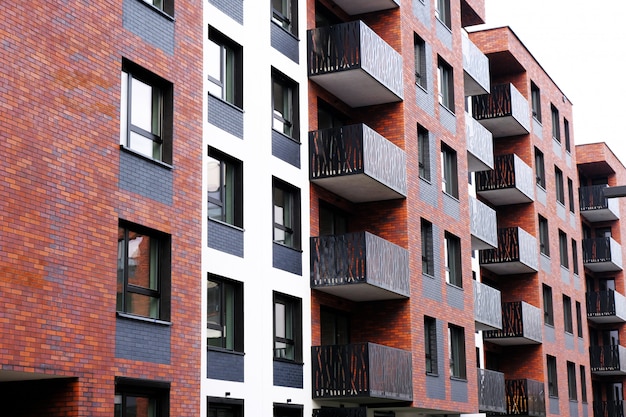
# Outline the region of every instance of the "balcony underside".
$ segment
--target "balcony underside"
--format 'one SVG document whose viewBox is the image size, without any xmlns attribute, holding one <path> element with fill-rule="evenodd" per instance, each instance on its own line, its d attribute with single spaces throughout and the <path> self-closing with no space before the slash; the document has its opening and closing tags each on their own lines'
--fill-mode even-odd
<svg viewBox="0 0 626 417">
<path fill-rule="evenodd" d="M 588 314 L 587 318 L 589 319 L 587 320 L 598 324 L 622 323 L 626 322 L 626 318 L 620 317 L 615 314 L 597 315 L 593 315 L 593 316 Z"/>
<path fill-rule="evenodd" d="M 587 221 L 592 222 L 599 222 L 612 221 L 619 220 L 619 216 L 614 211 L 609 208 L 604 208 L 602 209 L 595 209 L 583 210 L 581 209 L 580 213 Z"/>
<path fill-rule="evenodd" d="M 504 116 L 479 120 L 480 123 L 491 132 L 494 138 L 522 135 L 528 134 L 529 132 L 515 117 L 510 115 L 508 116 Z"/>
<path fill-rule="evenodd" d="M 350 15 L 355 15 L 372 12 L 386 10 L 399 7 L 399 3 L 395 0 L 334 0 L 334 3 L 341 7 L 344 11 Z"/>
<path fill-rule="evenodd" d="M 509 188 L 504 188 L 491 190 L 477 191 L 477 194 L 484 198 L 494 205 L 498 206 L 505 205 L 528 203 L 534 200 L 524 193 L 519 189 L 514 187 Z"/>
<path fill-rule="evenodd" d="M 520 336 L 515 336 L 511 337 L 491 338 L 485 337 L 484 340 L 497 345 L 506 346 L 529 345 L 536 345 L 542 343 L 526 337 Z"/>
<path fill-rule="evenodd" d="M 405 196 L 375 179 L 364 173 L 354 174 L 310 180 L 314 183 L 346 199 L 356 203 L 379 201 L 404 198 Z"/>
<path fill-rule="evenodd" d="M 309 78 L 322 87 L 353 108 L 401 101 L 403 99 L 386 87 L 363 69 L 358 68 L 342 71 L 333 72 L 317 75 L 311 75 Z"/>
<path fill-rule="evenodd" d="M 385 289 L 375 285 L 365 282 L 358 282 L 360 283 L 346 284 L 340 284 L 332 286 L 327 285 L 323 286 L 315 286 L 314 289 L 342 298 L 358 302 L 369 301 L 386 300 L 407 299 L 407 295 Z"/>
<path fill-rule="evenodd" d="M 596 272 L 616 272 L 622 270 L 622 266 L 617 264 L 611 260 L 603 262 L 585 262 L 584 267 L 591 271 Z"/>
<path fill-rule="evenodd" d="M 626 370 L 624 369 L 592 369 L 592 373 L 595 375 L 602 376 L 626 376 Z"/>
<path fill-rule="evenodd" d="M 522 262 L 518 261 L 513 261 L 509 262 L 489 263 L 481 263 L 481 267 L 499 275 L 519 274 L 526 273 L 530 273 L 537 272 L 537 269 Z"/>
</svg>

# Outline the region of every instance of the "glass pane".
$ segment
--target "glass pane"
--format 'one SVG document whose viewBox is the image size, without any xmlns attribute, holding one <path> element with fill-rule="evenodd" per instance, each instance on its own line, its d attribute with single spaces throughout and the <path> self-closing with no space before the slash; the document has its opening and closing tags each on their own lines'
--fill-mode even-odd
<svg viewBox="0 0 626 417">
<path fill-rule="evenodd" d="M 286 307 L 284 304 L 276 302 L 275 305 L 275 336 L 279 338 L 285 338 L 286 334 L 285 323 L 285 311 Z"/>
<path fill-rule="evenodd" d="M 208 281 L 207 298 L 207 323 L 211 328 L 220 327 L 222 326 L 221 309 L 221 283 L 212 281 Z"/>
<path fill-rule="evenodd" d="M 126 398 L 125 417 L 156 417 L 156 399 L 147 397 L 131 396 L 127 396 Z"/>
<path fill-rule="evenodd" d="M 235 52 L 229 48 L 225 48 L 225 56 L 224 79 L 223 81 L 225 90 L 224 99 L 230 103 L 234 103 L 235 99 Z"/>
<path fill-rule="evenodd" d="M 155 158 L 155 151 L 154 147 L 156 143 L 150 139 L 135 132 L 130 132 L 130 140 L 129 147 L 135 151 L 147 156 L 151 158 Z"/>
<path fill-rule="evenodd" d="M 125 230 L 122 228 L 118 228 L 118 245 L 117 268 L 117 294 L 116 307 L 117 311 L 124 311 L 123 303 L 124 283 L 124 269 L 125 249 L 125 245 L 124 234 Z"/>
<path fill-rule="evenodd" d="M 136 126 L 149 132 L 152 132 L 153 124 L 153 116 L 152 112 L 153 108 L 153 87 L 134 78 L 133 77 L 131 84 L 131 123 Z"/>
<path fill-rule="evenodd" d="M 127 295 L 127 312 L 138 315 L 153 318 L 159 318 L 159 299 L 157 298 L 137 293 L 129 292 Z"/>
<path fill-rule="evenodd" d="M 210 39 L 207 45 L 208 57 L 206 64 L 208 71 L 208 75 L 215 81 L 221 83 L 222 79 L 222 46 L 218 44 L 211 40 Z M 221 93 L 217 96 L 221 97 Z"/>
<path fill-rule="evenodd" d="M 229 163 L 225 163 L 223 167 L 224 169 L 223 175 L 224 181 L 224 202 L 223 200 L 225 221 L 230 224 L 235 224 L 235 180 L 236 176 L 235 167 Z"/>
<path fill-rule="evenodd" d="M 209 218 L 210 218 L 221 221 L 226 221 L 223 217 L 222 207 L 221 206 L 211 202 L 209 202 L 208 205 L 208 212 Z"/>
<path fill-rule="evenodd" d="M 225 349 L 234 349 L 234 319 L 235 289 L 233 285 L 223 284 L 225 285 L 224 292 L 224 325 Z"/>
<path fill-rule="evenodd" d="M 221 162 L 219 160 L 209 157 L 208 156 L 207 169 L 207 180 L 208 194 L 209 198 L 218 201 L 222 200 L 221 192 L 222 192 L 221 186 L 222 182 Z"/>
<path fill-rule="evenodd" d="M 158 269 L 154 263 L 156 256 L 156 241 L 152 244 L 153 239 L 148 236 L 141 235 L 134 232 L 130 232 L 128 246 L 128 283 L 134 285 L 145 288 L 156 290 L 158 289 L 158 284 L 156 274 Z"/>
</svg>

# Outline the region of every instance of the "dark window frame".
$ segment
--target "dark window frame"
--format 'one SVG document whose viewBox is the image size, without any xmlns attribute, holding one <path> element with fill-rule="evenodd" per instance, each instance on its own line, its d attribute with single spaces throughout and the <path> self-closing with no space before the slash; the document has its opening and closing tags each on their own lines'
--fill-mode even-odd
<svg viewBox="0 0 626 417">
<path fill-rule="evenodd" d="M 545 162 L 544 155 L 542 151 L 535 147 L 535 166 L 536 184 L 545 190 L 546 188 Z"/>
<path fill-rule="evenodd" d="M 221 417 L 225 416 L 234 417 L 243 417 L 244 413 L 244 400 L 240 399 L 215 397 L 207 397 L 207 417 Z"/>
<path fill-rule="evenodd" d="M 434 254 L 433 227 L 432 223 L 422 218 L 421 220 L 420 227 L 422 255 L 422 274 L 430 276 L 434 276 L 435 273 L 434 268 Z"/>
<path fill-rule="evenodd" d="M 544 216 L 539 215 L 538 221 L 539 227 L 539 234 L 540 252 L 546 256 L 550 257 L 549 233 L 549 228 L 548 221 Z"/>
<path fill-rule="evenodd" d="M 552 135 L 553 139 L 557 141 L 559 143 L 561 143 L 560 126 L 560 120 L 559 111 L 554 104 L 551 104 L 551 115 L 552 131 Z"/>
<path fill-rule="evenodd" d="M 428 73 L 426 57 L 426 44 L 423 38 L 422 38 L 416 33 L 414 33 L 414 61 L 415 81 L 418 86 L 425 90 L 427 89 Z"/>
<path fill-rule="evenodd" d="M 166 14 L 172 18 L 174 17 L 174 0 L 143 0 L 144 3 L 153 8 L 161 12 Z"/>
<path fill-rule="evenodd" d="M 273 352 L 274 360 L 278 360 L 298 363 L 302 363 L 303 358 L 302 331 L 302 299 L 282 293 L 273 292 Z M 277 305 L 283 305 L 285 308 L 285 322 L 280 324 L 284 327 L 285 335 L 277 334 Z M 287 316 L 288 312 L 291 316 L 291 322 L 290 324 Z M 291 346 L 293 353 L 288 352 Z"/>
<path fill-rule="evenodd" d="M 572 307 L 571 298 L 563 293 L 563 310 L 564 330 L 566 333 L 573 334 L 573 326 Z"/>
<path fill-rule="evenodd" d="M 553 303 L 552 288 L 546 284 L 542 284 L 543 309 L 544 317 L 544 325 L 554 326 L 554 316 Z"/>
<path fill-rule="evenodd" d="M 445 254 L 444 258 L 445 262 L 445 270 L 446 282 L 459 288 L 463 288 L 463 278 L 461 261 L 462 255 L 460 238 L 448 232 L 444 232 L 444 246 Z"/>
<path fill-rule="evenodd" d="M 541 123 L 542 119 L 541 112 L 541 95 L 539 87 L 535 83 L 531 81 L 531 95 L 532 115 L 537 121 Z"/>
<path fill-rule="evenodd" d="M 565 204 L 564 176 L 563 172 L 556 164 L 554 168 L 555 176 L 555 188 L 556 200 L 564 206 Z"/>
<path fill-rule="evenodd" d="M 272 129 L 293 140 L 299 143 L 300 140 L 299 87 L 297 83 L 288 77 L 273 68 L 272 73 Z M 282 103 L 282 109 L 277 109 L 277 107 Z M 276 99 L 279 93 L 281 96 L 280 100 Z"/>
<path fill-rule="evenodd" d="M 459 198 L 458 164 L 458 159 L 457 152 L 445 143 L 441 142 L 441 168 L 442 172 L 441 176 L 442 180 L 442 191 L 451 196 L 457 199 Z"/>
<path fill-rule="evenodd" d="M 559 245 L 560 265 L 565 268 L 569 270 L 569 260 L 568 245 L 568 241 L 567 234 L 559 228 L 558 232 L 559 236 Z"/>
<path fill-rule="evenodd" d="M 207 336 L 207 345 L 209 349 L 221 349 L 236 352 L 243 352 L 244 346 L 243 305 L 243 283 L 213 274 L 209 274 L 207 278 L 207 331 L 213 330 L 222 334 L 219 338 L 219 344 L 214 344 L 209 341 L 210 337 Z M 210 320 L 211 313 L 210 309 L 214 306 L 219 309 L 216 313 L 220 316 L 215 320 Z M 216 294 L 211 294 L 212 288 L 215 288 Z M 215 284 L 213 287 L 211 283 Z"/>
<path fill-rule="evenodd" d="M 438 375 L 438 364 L 437 321 L 434 317 L 424 316 L 424 336 L 425 358 L 425 365 L 426 373 L 432 375 Z"/>
<path fill-rule="evenodd" d="M 451 324 L 448 325 L 449 347 L 450 371 L 451 378 L 460 379 L 464 380 L 467 378 L 466 361 L 465 332 L 463 327 L 458 326 Z"/>
<path fill-rule="evenodd" d="M 565 117 L 563 120 L 564 128 L 565 144 L 566 152 L 571 153 L 571 146 L 570 129 L 569 122 Z"/>
<path fill-rule="evenodd" d="M 301 195 L 299 189 L 277 178 L 273 178 L 272 195 L 273 211 L 272 209 L 273 231 L 273 242 L 293 249 L 300 250 L 301 246 Z M 282 208 L 283 216 L 280 223 L 277 220 L 277 208 Z M 276 234 L 280 230 L 279 234 L 283 234 L 283 238 L 281 241 Z M 276 205 L 279 203 L 283 205 Z"/>
<path fill-rule="evenodd" d="M 578 253 L 577 242 L 576 240 L 572 238 L 571 240 L 572 250 L 572 257 L 573 273 L 577 275 L 579 274 L 578 257 Z"/>
<path fill-rule="evenodd" d="M 155 415 L 159 417 L 169 417 L 169 405 L 170 383 L 166 382 L 123 377 L 115 377 L 115 389 L 114 412 L 114 417 L 120 417 L 135 416 L 132 412 L 128 414 L 126 409 L 130 398 L 146 398 L 150 400 L 155 408 Z"/>
<path fill-rule="evenodd" d="M 207 178 L 210 183 L 211 177 L 211 163 L 214 161 L 219 164 L 219 186 L 218 184 L 219 195 L 215 195 L 218 191 L 211 191 L 211 184 L 207 184 L 207 213 L 209 219 L 218 221 L 235 226 L 239 228 L 243 228 L 243 163 L 239 160 L 232 157 L 216 149 L 209 147 L 208 151 L 207 172 Z M 217 210 L 219 211 L 219 215 L 212 214 Z M 232 191 L 228 190 L 232 187 Z"/>
<path fill-rule="evenodd" d="M 430 183 L 431 180 L 431 163 L 430 140 L 430 135 L 428 131 L 422 126 L 418 124 L 417 128 L 418 150 L 418 159 L 419 177 Z"/>
<path fill-rule="evenodd" d="M 548 395 L 551 397 L 558 398 L 558 383 L 557 364 L 556 357 L 550 355 L 546 355 L 547 376 L 548 382 Z"/>
<path fill-rule="evenodd" d="M 435 0 L 435 15 L 438 20 L 442 23 L 449 29 L 451 30 L 452 27 L 451 22 L 451 9 L 450 0 Z"/>
<path fill-rule="evenodd" d="M 298 36 L 298 4 L 297 0 L 271 0 L 271 20 L 280 27 L 297 38 Z"/>
<path fill-rule="evenodd" d="M 219 60 L 220 73 L 218 78 L 208 73 L 208 79 L 211 84 L 219 88 L 220 94 L 210 88 L 208 93 L 215 97 L 241 109 L 243 108 L 243 50 L 242 46 L 238 44 L 217 30 L 209 26 L 209 41 L 219 48 L 219 57 L 210 57 L 214 60 Z M 210 54 L 213 51 L 209 50 Z M 229 78 L 232 79 L 229 83 Z"/>
<path fill-rule="evenodd" d="M 570 177 L 567 178 L 568 192 L 569 206 L 569 210 L 571 213 L 575 213 L 575 206 L 573 181 Z"/>
<path fill-rule="evenodd" d="M 577 336 L 580 338 L 584 337 L 583 336 L 583 327 L 582 308 L 581 304 L 579 301 L 575 301 L 575 305 L 577 324 Z"/>
<path fill-rule="evenodd" d="M 455 113 L 454 81 L 454 71 L 452 66 L 439 56 L 438 59 L 438 93 L 439 103 L 452 113 Z"/>
<path fill-rule="evenodd" d="M 579 365 L 580 376 L 581 388 L 581 399 L 583 403 L 587 403 L 587 393 L 586 378 L 587 380 L 586 373 L 586 369 L 584 365 Z"/>
<path fill-rule="evenodd" d="M 576 372 L 576 367 L 573 362 L 567 361 L 566 363 L 568 382 L 568 396 L 570 401 L 577 401 L 578 399 L 577 393 Z"/>
</svg>

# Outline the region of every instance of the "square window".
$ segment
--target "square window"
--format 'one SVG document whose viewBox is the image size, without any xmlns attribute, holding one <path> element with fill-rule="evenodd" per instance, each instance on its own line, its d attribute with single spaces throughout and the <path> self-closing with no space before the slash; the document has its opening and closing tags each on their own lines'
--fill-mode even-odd
<svg viewBox="0 0 626 417">
<path fill-rule="evenodd" d="M 564 205 L 565 201 L 564 182 L 563 172 L 557 167 L 555 165 L 555 182 L 556 198 L 558 202 Z"/>
<path fill-rule="evenodd" d="M 172 84 L 158 76 L 124 59 L 122 66 L 121 87 L 122 85 L 121 103 L 120 143 L 124 147 L 151 159 L 169 164 L 172 162 L 172 130 L 173 88 Z"/>
<path fill-rule="evenodd" d="M 297 84 L 278 72 L 274 71 L 272 77 L 273 129 L 299 142 L 299 127 L 298 88 Z"/>
<path fill-rule="evenodd" d="M 546 256 L 550 256 L 549 239 L 549 235 L 548 220 L 539 214 L 539 232 L 540 252 Z"/>
<path fill-rule="evenodd" d="M 424 315 L 424 335 L 425 357 L 426 372 L 430 374 L 438 374 L 437 340 L 436 319 Z"/>
<path fill-rule="evenodd" d="M 174 0 L 142 0 L 146 3 L 162 11 L 171 16 L 175 15 L 174 14 Z"/>
<path fill-rule="evenodd" d="M 549 396 L 554 397 L 558 397 L 558 388 L 557 371 L 556 358 L 548 354 L 546 359 L 547 363 L 548 383 L 548 392 Z"/>
<path fill-rule="evenodd" d="M 114 417 L 165 417 L 169 416 L 169 383 L 154 381 L 117 377 L 116 384 L 114 402 Z"/>
<path fill-rule="evenodd" d="M 544 154 L 537 148 L 535 146 L 535 162 L 536 180 L 536 184 L 543 188 L 545 190 L 546 186 L 545 177 Z"/>
<path fill-rule="evenodd" d="M 272 10 L 272 21 L 290 33 L 297 37 L 297 17 L 298 15 L 297 0 L 271 0 Z"/>
<path fill-rule="evenodd" d="M 445 243 L 444 247 L 445 253 L 445 268 L 446 282 L 462 289 L 463 285 L 461 266 L 461 243 L 459 238 L 447 232 L 445 234 Z"/>
<path fill-rule="evenodd" d="M 426 129 L 419 125 L 417 127 L 418 149 L 418 154 L 419 176 L 423 179 L 427 181 L 431 180 L 430 146 L 429 133 Z"/>
<path fill-rule="evenodd" d="M 536 84 L 531 81 L 531 92 L 532 114 L 537 121 L 541 122 L 541 101 L 540 96 L 541 98 L 540 90 Z"/>
<path fill-rule="evenodd" d="M 568 295 L 563 295 L 563 303 L 564 325 L 564 330 L 568 333 L 573 334 L 573 325 L 572 310 L 571 299 Z"/>
<path fill-rule="evenodd" d="M 421 218 L 421 233 L 422 265 L 422 273 L 427 275 L 434 276 L 434 251 L 433 246 L 433 227 L 431 223 Z"/>
<path fill-rule="evenodd" d="M 458 199 L 458 188 L 457 153 L 452 149 L 443 143 L 441 145 L 441 155 L 442 177 L 442 190 L 446 193 Z"/>
<path fill-rule="evenodd" d="M 302 363 L 302 352 L 301 299 L 274 292 L 274 314 L 273 318 L 274 326 L 274 358 L 287 360 Z"/>
<path fill-rule="evenodd" d="M 243 64 L 242 47 L 231 40 L 213 28 L 209 27 L 209 40 L 207 49 L 209 56 L 207 61 L 208 67 L 209 93 L 239 108 L 243 108 Z"/>
<path fill-rule="evenodd" d="M 300 190 L 277 179 L 273 179 L 273 221 L 274 227 L 273 238 L 274 242 L 296 249 L 300 249 Z"/>
<path fill-rule="evenodd" d="M 241 399 L 237 399 L 214 397 L 207 397 L 207 417 L 243 417 L 243 411 L 244 401 Z"/>
<path fill-rule="evenodd" d="M 552 291 L 551 287 L 544 284 L 542 284 L 543 299 L 544 319 L 544 324 L 552 326 L 554 325 L 553 300 L 552 299 Z"/>
<path fill-rule="evenodd" d="M 465 341 L 464 328 L 449 324 L 448 328 L 449 344 L 450 366 L 450 373 L 451 377 L 465 379 L 466 377 L 466 366 Z"/>
<path fill-rule="evenodd" d="M 416 34 L 414 34 L 414 52 L 415 68 L 414 66 L 415 74 L 415 78 L 416 84 L 425 89 L 427 88 L 427 79 L 426 56 L 426 45 L 424 40 Z"/>
<path fill-rule="evenodd" d="M 560 262 L 561 266 L 565 268 L 569 268 L 568 242 L 567 235 L 561 230 L 559 230 L 559 242 Z"/>
<path fill-rule="evenodd" d="M 169 294 L 170 284 L 170 236 L 137 226 L 123 223 L 118 227 L 117 290 L 117 311 L 150 318 L 164 320 L 169 320 L 170 308 Z"/>
<path fill-rule="evenodd" d="M 439 103 L 444 106 L 449 110 L 454 113 L 455 110 L 454 105 L 454 87 L 453 70 L 451 66 L 440 57 L 439 56 L 438 69 L 438 84 L 439 92 L 438 90 Z"/>
<path fill-rule="evenodd" d="M 447 28 L 451 29 L 451 19 L 450 4 L 450 0 L 435 0 L 435 15 Z"/>
<path fill-rule="evenodd" d="M 561 142 L 560 131 L 560 123 L 559 112 L 557 108 L 553 105 L 551 105 L 551 113 L 552 131 L 552 135 L 555 140 L 560 143 Z"/>
<path fill-rule="evenodd" d="M 209 275 L 207 284 L 207 344 L 211 347 L 215 347 L 238 352 L 243 352 L 243 287 L 242 283 L 237 282 L 213 275 Z"/>
<path fill-rule="evenodd" d="M 209 148 L 207 162 L 207 183 L 208 217 L 237 227 L 243 227 L 243 186 L 242 184 L 243 180 L 242 165 L 241 161 L 232 158 L 212 148 Z"/>
</svg>

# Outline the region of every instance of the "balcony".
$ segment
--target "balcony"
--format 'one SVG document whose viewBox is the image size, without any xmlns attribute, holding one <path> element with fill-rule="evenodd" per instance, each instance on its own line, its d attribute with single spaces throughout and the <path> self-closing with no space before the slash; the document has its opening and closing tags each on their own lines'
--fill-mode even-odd
<svg viewBox="0 0 626 417">
<path fill-rule="evenodd" d="M 542 341 L 542 328 L 543 326 L 541 309 L 522 301 L 510 302 L 502 304 L 502 330 L 491 330 L 483 333 L 484 340 L 500 345 L 508 346 L 517 345 L 540 344 Z"/>
<path fill-rule="evenodd" d="M 500 291 L 473 279 L 475 330 L 491 330 L 502 329 L 502 312 L 501 295 Z"/>
<path fill-rule="evenodd" d="M 583 263 L 584 267 L 594 272 L 613 272 L 622 270 L 622 258 L 621 245 L 616 242 L 612 237 L 602 237 L 600 238 L 590 238 L 582 240 L 583 256 Z"/>
<path fill-rule="evenodd" d="M 626 409 L 625 404 L 623 400 L 618 400 L 616 401 L 593 401 L 593 417 L 624 417 Z"/>
<path fill-rule="evenodd" d="M 311 288 L 354 301 L 366 301 L 400 299 L 409 297 L 410 291 L 409 255 L 407 250 L 399 246 L 367 232 L 360 232 L 334 236 L 311 237 Z"/>
<path fill-rule="evenodd" d="M 481 171 L 476 174 L 476 190 L 477 194 L 486 199 L 494 205 L 498 206 L 503 205 L 526 203 L 534 201 L 535 181 L 532 168 L 523 161 L 515 154 L 507 154 L 495 156 L 493 170 L 487 171 Z"/>
<path fill-rule="evenodd" d="M 475 44 L 466 36 L 462 36 L 462 52 L 464 76 L 464 80 L 465 96 L 472 96 L 489 94 L 490 90 L 489 60 Z"/>
<path fill-rule="evenodd" d="M 480 266 L 497 274 L 504 275 L 538 272 L 538 251 L 536 238 L 519 227 L 512 227 L 510 228 L 498 229 L 498 245 L 497 249 L 480 250 L 479 257 Z"/>
<path fill-rule="evenodd" d="M 385 403 L 397 401 L 412 401 L 413 397 L 411 352 L 372 343 L 358 343 L 358 344 L 323 346 L 312 346 L 312 399 L 325 400 L 346 401 L 350 400 L 360 403 Z"/>
<path fill-rule="evenodd" d="M 516 380 L 506 380 L 506 394 L 507 406 L 506 415 L 520 415 L 538 417 L 546 417 L 544 384 L 542 382 L 529 379 L 518 379 Z"/>
<path fill-rule="evenodd" d="M 344 198 L 357 203 L 403 198 L 407 196 L 406 156 L 404 151 L 364 124 L 358 124 L 309 132 L 309 151 L 310 181 Z"/>
<path fill-rule="evenodd" d="M 475 198 L 470 196 L 469 201 L 470 221 L 471 243 L 472 250 L 489 249 L 497 248 L 498 242 L 497 216 L 495 210 Z"/>
<path fill-rule="evenodd" d="M 500 372 L 478 368 L 477 370 L 478 382 L 479 412 L 496 413 L 500 413 L 502 414 L 506 412 L 506 400 L 505 381 L 504 374 Z"/>
<path fill-rule="evenodd" d="M 604 291 L 586 292 L 586 303 L 588 320 L 597 323 L 621 323 L 626 322 L 626 297 L 619 293 L 612 290 L 608 290 Z"/>
<path fill-rule="evenodd" d="M 491 132 L 485 128 L 478 122 L 469 115 L 466 111 L 465 116 L 466 138 L 467 147 L 468 169 L 471 172 L 491 170 L 494 166 L 493 140 Z"/>
<path fill-rule="evenodd" d="M 346 23 L 308 30 L 308 74 L 310 79 L 353 108 L 401 101 L 403 97 L 402 56 L 397 52 L 361 21 Z"/>
<path fill-rule="evenodd" d="M 606 185 L 596 185 L 592 186 L 579 187 L 580 207 L 581 215 L 590 222 L 596 222 L 613 221 L 619 219 L 619 201 L 614 198 L 606 198 L 604 192 L 607 187 Z"/>
<path fill-rule="evenodd" d="M 400 0 L 336 0 L 333 2 L 350 15 L 355 15 L 385 10 L 400 7 Z"/>
<path fill-rule="evenodd" d="M 516 88 L 511 83 L 492 86 L 490 94 L 481 95 L 472 97 L 472 101 L 473 117 L 477 120 L 485 127 L 492 132 L 494 138 L 528 134 L 531 130 L 530 128 L 531 120 L 528 102 Z"/>
<path fill-rule="evenodd" d="M 619 345 L 607 345 L 605 346 L 590 346 L 590 364 L 592 373 L 600 376 L 615 375 L 626 375 L 626 348 Z"/>
</svg>

